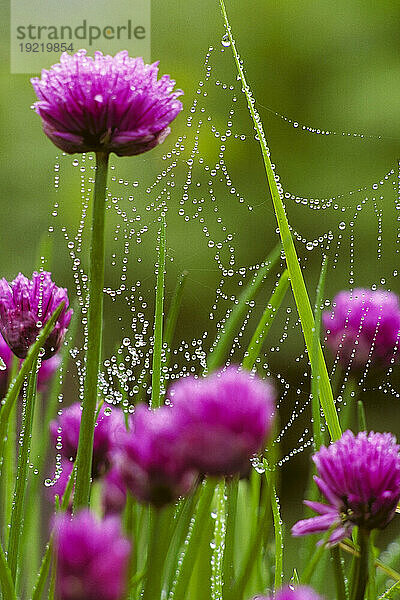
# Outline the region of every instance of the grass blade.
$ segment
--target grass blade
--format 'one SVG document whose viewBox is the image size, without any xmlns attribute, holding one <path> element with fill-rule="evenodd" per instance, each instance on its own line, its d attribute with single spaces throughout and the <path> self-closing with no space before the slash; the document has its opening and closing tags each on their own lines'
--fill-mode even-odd
<svg viewBox="0 0 400 600">
<path fill-rule="evenodd" d="M 284 297 L 289 286 L 288 273 L 286 269 L 280 277 L 278 284 L 274 290 L 269 300 L 262 316 L 253 335 L 248 347 L 242 364 L 245 369 L 252 369 L 258 357 L 265 339 Z"/>
<path fill-rule="evenodd" d="M 7 425 L 11 410 L 17 398 L 25 378 L 31 370 L 34 361 L 38 356 L 40 350 L 50 333 L 58 317 L 65 306 L 64 300 L 57 308 L 45 325 L 34 343 L 30 348 L 27 357 L 23 362 L 17 376 L 9 388 L 0 411 L 0 460 L 3 461 L 4 451 L 4 441 Z"/>
<path fill-rule="evenodd" d="M 243 319 L 248 303 L 253 299 L 267 274 L 274 266 L 280 258 L 281 250 L 281 245 L 279 242 L 265 260 L 264 264 L 258 271 L 251 281 L 242 292 L 237 303 L 234 307 L 221 331 L 214 342 L 212 350 L 208 356 L 207 367 L 208 373 L 221 366 L 230 344 Z"/>
<path fill-rule="evenodd" d="M 153 358 L 152 367 L 152 381 L 151 406 L 155 408 L 161 405 L 162 360 L 163 336 L 164 291 L 165 272 L 166 250 L 166 223 L 164 217 L 159 233 L 157 269 L 156 296 L 155 312 L 154 333 Z"/>
<path fill-rule="evenodd" d="M 2 598 L 5 600 L 17 600 L 17 598 L 9 566 L 6 559 L 3 548 L 0 543 L 0 578 Z"/>
<path fill-rule="evenodd" d="M 225 24 L 226 32 L 229 39 L 238 73 L 247 102 L 248 106 L 260 144 L 268 182 L 272 198 L 288 269 L 292 288 L 304 335 L 305 340 L 313 371 L 316 367 L 315 361 L 312 350 L 313 345 L 314 319 L 307 291 L 293 240 L 281 195 L 278 189 L 261 120 L 255 108 L 251 91 L 247 83 L 239 56 L 234 41 L 225 6 L 224 0 L 219 0 L 220 5 Z M 320 343 L 318 343 L 318 367 L 320 378 L 320 400 L 330 434 L 332 439 L 338 439 L 341 435 L 341 429 L 336 411 L 331 387 L 325 362 Z"/>
</svg>

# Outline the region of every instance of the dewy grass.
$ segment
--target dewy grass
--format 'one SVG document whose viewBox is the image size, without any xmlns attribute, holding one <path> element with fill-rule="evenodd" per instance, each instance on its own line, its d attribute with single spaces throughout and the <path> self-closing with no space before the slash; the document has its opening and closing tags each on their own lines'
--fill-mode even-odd
<svg viewBox="0 0 400 600">
<path fill-rule="evenodd" d="M 290 280 L 304 335 L 312 370 L 318 370 L 320 378 L 320 401 L 332 439 L 338 439 L 342 433 L 335 407 L 334 399 L 322 350 L 318 341 L 318 368 L 314 359 L 312 350 L 313 346 L 315 323 L 307 291 L 291 233 L 284 206 L 276 182 L 261 120 L 255 108 L 251 90 L 247 83 L 243 69 L 236 47 L 226 10 L 224 0 L 219 0 L 227 34 L 248 106 L 260 144 L 266 172 L 287 264 Z"/>
</svg>

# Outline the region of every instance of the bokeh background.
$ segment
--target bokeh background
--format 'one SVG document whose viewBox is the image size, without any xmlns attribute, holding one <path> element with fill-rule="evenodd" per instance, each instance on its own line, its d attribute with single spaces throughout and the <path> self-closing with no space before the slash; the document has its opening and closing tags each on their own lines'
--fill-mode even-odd
<svg viewBox="0 0 400 600">
<path fill-rule="evenodd" d="M 274 163 L 285 191 L 306 198 L 337 198 L 338 208 L 311 210 L 308 205 L 287 200 L 289 219 L 301 239 L 296 242 L 313 299 L 324 246 L 317 243 L 310 253 L 305 244 L 332 230 L 335 238 L 331 245 L 326 294 L 329 299 L 342 287 L 379 285 L 400 292 L 396 270 L 398 266 L 396 205 L 400 131 L 400 4 L 391 0 L 339 0 L 233 1 L 226 2 L 234 33 L 265 128 Z M 176 183 L 168 200 L 168 238 L 167 303 L 180 270 L 188 269 L 189 277 L 176 337 L 180 340 L 200 337 L 205 330 L 211 332 L 204 346 L 211 342 L 216 323 L 209 320 L 221 275 L 198 218 L 186 222 L 179 214 L 186 174 L 201 104 L 205 109 L 203 118 L 212 117 L 200 136 L 199 155 L 209 165 L 218 160 L 221 142 L 209 128 L 226 129 L 230 109 L 234 106 L 232 135 L 226 143 L 225 160 L 233 185 L 218 181 L 215 186 L 215 204 L 228 232 L 234 232 L 235 268 L 258 264 L 277 242 L 275 219 L 266 185 L 260 154 L 236 76 L 230 49 L 221 45 L 224 29 L 217 1 L 152 0 L 152 59 L 160 61 L 160 71 L 170 73 L 185 92 L 184 108 L 163 148 L 134 159 L 113 159 L 115 182 L 109 183 L 121 208 L 131 215 L 133 204 L 140 215 L 151 201 L 145 190 L 167 166 L 162 154 L 170 152 L 179 136 L 187 136 L 175 170 Z M 54 248 L 48 264 L 58 281 L 74 290 L 70 255 L 62 232 L 47 237 L 55 202 L 59 204 L 58 224 L 74 232 L 80 223 L 81 205 L 78 170 L 69 157 L 62 157 L 42 133 L 39 119 L 30 108 L 34 98 L 28 76 L 9 74 L 8 6 L 2 1 L 0 11 L 2 27 L 0 76 L 1 130 L 1 192 L 0 275 L 12 279 L 18 271 L 28 273 L 39 266 L 40 244 Z M 271 373 L 284 375 L 292 390 L 282 404 L 282 421 L 287 420 L 295 403 L 297 381 L 304 381 L 305 361 L 296 361 L 304 346 L 299 328 L 294 328 L 278 353 L 270 351 L 267 360 Z M 385 374 L 372 373 L 363 395 L 371 428 L 400 432 L 398 399 L 379 390 Z M 290 526 L 300 514 L 310 450 L 286 461 L 281 486 L 283 518 Z M 150 316 L 153 304 L 156 225 L 151 224 L 138 253 L 131 242 L 126 282 L 140 280 Z M 116 343 L 130 328 L 128 305 L 107 300 L 105 356 L 111 354 Z M 122 252 L 121 238 L 114 239 L 120 216 L 109 210 L 108 253 L 117 252 L 116 268 L 109 259 L 106 277 L 109 287 L 119 287 L 121 271 L 118 252 Z M 200 168 L 194 173 L 185 214 L 195 213 L 196 184 L 204 187 L 211 176 Z M 202 212 L 212 240 L 222 235 L 215 218 L 214 207 L 206 193 Z M 278 268 L 257 297 L 256 308 L 243 338 L 245 343 L 273 285 Z M 296 424 L 283 440 L 282 455 L 295 448 L 309 411 L 305 411 L 296 434 Z M 288 535 L 289 556 L 285 567 L 288 576 L 295 564 L 296 546 Z M 204 81 L 206 52 L 212 45 L 210 81 L 199 89 L 199 80 Z M 191 127 L 186 124 L 194 97 L 200 102 Z M 279 316 L 270 335 L 280 338 L 285 317 Z M 74 381 L 65 392 L 66 403 L 76 399 Z M 350 224 L 359 204 L 364 201 L 353 234 Z M 59 189 L 54 188 L 55 164 L 61 164 Z M 338 222 L 347 223 L 337 252 Z M 302 125 L 336 133 L 329 135 L 302 130 Z M 219 319 L 229 303 L 221 301 L 216 312 Z M 84 267 L 87 263 L 87 252 L 84 247 L 81 258 Z M 242 204 L 231 190 L 232 185 L 244 200 Z M 289 293 L 284 306 L 294 307 Z M 232 283 L 232 294 L 238 293 L 237 283 Z M 275 111 L 293 121 L 277 117 Z M 386 181 L 384 174 L 394 170 Z"/>
</svg>

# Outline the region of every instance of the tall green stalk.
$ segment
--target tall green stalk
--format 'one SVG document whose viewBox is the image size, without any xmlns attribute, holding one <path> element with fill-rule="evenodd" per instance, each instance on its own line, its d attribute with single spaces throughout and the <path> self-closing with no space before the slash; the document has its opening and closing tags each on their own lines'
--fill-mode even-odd
<svg viewBox="0 0 400 600">
<path fill-rule="evenodd" d="M 266 173 L 287 265 L 294 297 L 299 315 L 313 372 L 317 366 L 317 360 L 320 379 L 319 392 L 321 405 L 324 412 L 328 428 L 332 439 L 338 439 L 341 435 L 341 429 L 336 411 L 331 387 L 325 362 L 320 343 L 318 341 L 318 351 L 314 359 L 313 346 L 315 324 L 310 302 L 295 247 L 282 198 L 277 186 L 268 148 L 261 120 L 255 108 L 255 102 L 246 80 L 241 61 L 235 45 L 225 6 L 224 0 L 219 0 L 227 34 L 234 57 L 238 73 L 247 102 L 249 111 L 259 140 Z"/>
<path fill-rule="evenodd" d="M 92 454 L 97 396 L 99 365 L 101 357 L 103 305 L 104 269 L 104 240 L 107 174 L 109 157 L 108 153 L 96 152 L 96 175 L 93 202 L 89 280 L 89 301 L 86 360 L 85 365 L 86 370 L 85 377 L 83 406 L 77 456 L 77 472 L 76 487 L 74 497 L 74 510 L 89 504 L 90 486 L 92 463 Z"/>
<path fill-rule="evenodd" d="M 28 387 L 22 419 L 21 435 L 22 439 L 22 443 L 19 450 L 17 472 L 11 517 L 11 521 L 8 548 L 8 561 L 12 578 L 16 581 L 19 556 L 20 543 L 23 532 L 23 518 L 26 490 L 32 431 L 36 394 L 37 372 L 37 363 L 35 359 L 29 378 Z"/>
<path fill-rule="evenodd" d="M 152 373 L 152 385 L 151 404 L 153 408 L 159 407 L 161 403 L 162 360 L 163 334 L 164 292 L 165 271 L 166 251 L 166 227 L 165 218 L 163 218 L 159 235 L 159 242 L 157 266 L 156 298 L 155 311 L 154 334 L 153 352 Z"/>
</svg>

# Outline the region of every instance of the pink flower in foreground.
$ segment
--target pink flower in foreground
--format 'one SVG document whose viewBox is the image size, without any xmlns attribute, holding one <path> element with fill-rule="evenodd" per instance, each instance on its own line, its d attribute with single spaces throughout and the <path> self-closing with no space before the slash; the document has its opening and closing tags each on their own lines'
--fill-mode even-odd
<svg viewBox="0 0 400 600">
<path fill-rule="evenodd" d="M 108 517 L 100 521 L 88 510 L 83 510 L 72 517 L 64 513 L 56 516 L 55 521 L 55 530 L 54 547 L 57 560 L 57 578 L 56 587 L 58 600 L 121 600 L 126 590 L 127 571 L 130 552 L 130 542 L 122 536 L 119 519 L 114 517 Z"/>
<path fill-rule="evenodd" d="M 179 380 L 171 389 L 169 395 L 172 403 L 180 439 L 181 452 L 188 464 L 203 474 L 218 476 L 228 476 L 236 474 L 246 474 L 250 467 L 250 458 L 256 453 L 262 450 L 267 437 L 271 430 L 273 419 L 275 392 L 271 384 L 245 371 L 239 371 L 236 366 L 232 366 L 223 371 L 217 372 L 207 377 L 197 379 L 189 377 Z"/>
<path fill-rule="evenodd" d="M 321 596 L 320 596 L 311 588 L 307 586 L 302 586 L 296 587 L 290 586 L 286 586 L 278 591 L 272 596 L 261 596 L 259 595 L 254 597 L 253 600 L 322 600 Z"/>
<path fill-rule="evenodd" d="M 308 519 L 299 521 L 292 529 L 292 535 L 297 536 L 325 532 L 334 527 L 329 540 L 333 545 L 349 535 L 354 525 L 367 530 L 384 528 L 393 517 L 400 498 L 400 462 L 399 447 L 396 443 L 396 438 L 389 433 L 360 432 L 356 436 L 350 431 L 346 431 L 341 438 L 327 447 L 322 447 L 313 457 L 318 474 L 314 479 L 320 490 L 327 500 L 328 504 L 306 501 L 305 504 L 321 515 Z"/>
</svg>

